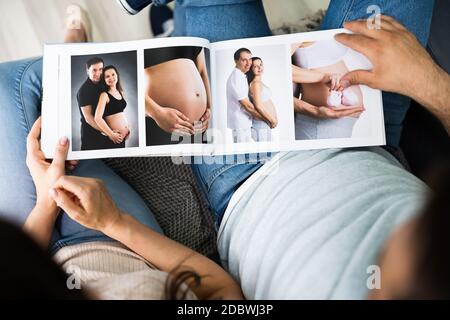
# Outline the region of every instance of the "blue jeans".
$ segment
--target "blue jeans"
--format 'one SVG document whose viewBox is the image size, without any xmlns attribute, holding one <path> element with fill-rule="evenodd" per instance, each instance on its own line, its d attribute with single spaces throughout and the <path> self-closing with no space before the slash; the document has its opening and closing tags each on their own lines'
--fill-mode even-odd
<svg viewBox="0 0 450 320">
<path fill-rule="evenodd" d="M 424 47 L 427 43 L 432 16 L 434 1 L 406 0 L 407 1 L 391 0 L 332 0 L 330 4 L 326 15 L 321 25 L 321 30 L 341 28 L 344 22 L 369 17 L 371 13 L 367 13 L 368 6 L 376 5 L 381 9 L 381 13 L 395 18 L 407 27 L 419 40 Z M 244 181 L 262 165 L 261 163 L 230 163 L 226 164 L 196 164 L 192 166 L 196 178 L 209 202 L 210 208 L 216 219 L 216 224 L 219 225 L 229 201 L 236 190 Z M 398 147 L 401 135 L 402 124 L 410 104 L 410 98 L 396 94 L 383 92 L 384 113 L 387 141 L 388 146 Z M 207 33 L 206 38 L 213 39 L 217 41 L 240 37 L 248 31 L 246 37 L 255 37 L 253 28 L 246 29 L 250 26 L 245 22 L 254 17 L 249 17 L 235 23 L 239 23 L 239 27 L 235 26 L 239 30 L 239 36 L 228 32 L 226 36 L 220 39 L 226 30 L 220 22 L 237 6 L 233 5 L 223 11 L 223 18 L 217 19 L 215 10 L 211 10 L 211 16 L 207 15 L 208 6 L 202 12 L 202 24 L 211 26 L 203 31 Z M 223 163 L 221 156 L 211 159 L 207 159 L 206 163 Z M 266 25 L 267 21 L 260 20 L 256 25 Z M 185 22 L 186 26 L 192 24 L 194 20 Z M 264 35 L 271 35 L 268 30 Z"/>
<path fill-rule="evenodd" d="M 31 127 L 40 114 L 40 106 L 42 98 L 42 59 L 30 59 L 0 64 L 0 126 L 4 131 L 0 138 L 0 217 L 22 226 L 35 204 L 36 196 L 34 184 L 25 163 L 26 153 L 26 138 Z M 87 160 L 80 162 L 72 174 L 78 176 L 97 178 L 103 180 L 106 187 L 120 209 L 132 215 L 142 223 L 158 232 L 162 232 L 156 220 L 144 202 L 134 190 L 100 160 Z M 112 240 L 100 232 L 86 228 L 69 218 L 63 211 L 57 220 L 51 243 L 51 252 L 63 246 L 92 241 L 108 241 Z"/>
</svg>

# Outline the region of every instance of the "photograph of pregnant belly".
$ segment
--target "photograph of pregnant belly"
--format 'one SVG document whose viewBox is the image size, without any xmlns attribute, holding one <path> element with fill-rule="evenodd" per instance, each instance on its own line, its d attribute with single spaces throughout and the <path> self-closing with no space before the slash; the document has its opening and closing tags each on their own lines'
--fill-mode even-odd
<svg viewBox="0 0 450 320">
<path fill-rule="evenodd" d="M 72 56 L 72 149 L 76 151 L 111 149 L 135 147 L 139 146 L 138 139 L 137 75 L 137 51 L 94 55 Z"/>
<path fill-rule="evenodd" d="M 340 79 L 350 71 L 345 60 L 350 49 L 344 46 L 333 39 L 319 41 L 294 43 L 291 47 L 292 61 L 292 74 L 294 93 L 295 130 L 296 140 L 324 139 L 351 138 L 355 124 L 365 111 L 365 105 L 362 91 L 360 86 L 350 86 Z"/>
<path fill-rule="evenodd" d="M 209 79 L 206 61 L 205 48 L 190 46 L 181 46 L 177 47 L 169 47 L 144 50 L 144 73 L 146 82 L 144 87 L 145 95 L 146 129 L 146 146 L 175 144 L 182 143 L 202 143 L 204 139 L 203 135 L 209 126 L 211 99 Z"/>
</svg>

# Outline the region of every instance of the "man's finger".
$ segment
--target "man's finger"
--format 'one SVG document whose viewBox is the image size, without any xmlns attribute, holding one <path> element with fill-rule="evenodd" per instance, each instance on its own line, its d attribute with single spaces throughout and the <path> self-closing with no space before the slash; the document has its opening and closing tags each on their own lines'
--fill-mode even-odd
<svg viewBox="0 0 450 320">
<path fill-rule="evenodd" d="M 51 165 L 54 166 L 58 166 L 63 168 L 65 166 L 65 162 L 66 160 L 69 147 L 69 142 L 67 137 L 61 137 L 55 149 L 54 157 Z"/>
<path fill-rule="evenodd" d="M 407 31 L 407 28 L 393 18 L 389 16 L 383 15 L 381 15 L 381 18 L 382 22 L 385 22 L 390 25 L 389 28 L 391 29 L 395 29 L 405 31 Z M 381 29 L 385 29 L 385 24 L 383 24 Z"/>
<path fill-rule="evenodd" d="M 343 33 L 335 35 L 335 40 L 350 48 L 364 55 L 370 59 L 371 55 L 373 51 L 374 39 L 363 35 L 357 34 L 350 34 Z"/>
<path fill-rule="evenodd" d="M 363 70 L 356 70 L 350 72 L 343 76 L 341 80 L 341 82 L 345 84 L 349 83 L 351 85 L 357 85 L 362 84 L 371 87 L 373 86 L 373 74 L 371 71 Z"/>
<path fill-rule="evenodd" d="M 372 38 L 378 38 L 379 33 L 377 32 L 380 31 L 375 28 L 369 29 L 368 26 L 368 21 L 366 20 L 355 20 L 357 21 L 352 21 L 344 23 L 344 28 L 358 34 L 364 35 L 364 36 Z"/>
<path fill-rule="evenodd" d="M 184 127 L 188 129 L 189 130 L 194 130 L 194 125 L 191 123 L 187 121 L 183 121 L 179 122 L 179 125 Z"/>
<path fill-rule="evenodd" d="M 181 118 L 183 120 L 189 122 L 189 118 L 181 112 L 177 110 L 176 111 L 177 116 Z"/>
</svg>

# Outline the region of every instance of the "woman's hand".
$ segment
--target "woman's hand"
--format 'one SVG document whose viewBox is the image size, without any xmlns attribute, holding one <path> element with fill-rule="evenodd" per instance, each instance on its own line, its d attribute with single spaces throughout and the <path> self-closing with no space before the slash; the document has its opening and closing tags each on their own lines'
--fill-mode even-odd
<svg viewBox="0 0 450 320">
<path fill-rule="evenodd" d="M 322 82 L 323 83 L 328 85 L 331 91 L 341 91 L 345 88 L 341 85 L 341 81 L 342 75 L 340 74 L 324 74 L 324 76 Z"/>
<path fill-rule="evenodd" d="M 62 176 L 53 184 L 50 194 L 59 207 L 65 211 L 73 220 L 88 228 L 97 230 L 106 233 L 106 230 L 114 224 L 121 217 L 122 213 L 118 208 L 112 199 L 101 180 L 96 179 L 71 176 Z"/>
<path fill-rule="evenodd" d="M 40 147 L 40 142 L 41 118 L 39 117 L 34 124 L 29 133 L 27 139 L 27 150 L 26 163 L 31 175 L 36 188 L 36 192 L 37 198 L 36 205 L 52 206 L 56 205 L 48 195 L 49 190 L 53 184 L 57 181 L 57 179 L 65 174 L 65 169 L 73 170 L 78 162 L 79 161 L 65 161 L 69 147 L 69 142 L 67 138 L 61 138 L 56 148 L 53 161 L 51 163 L 46 161 L 45 157 Z"/>
<path fill-rule="evenodd" d="M 317 108 L 317 118 L 324 119 L 338 119 L 344 117 L 352 117 L 359 116 L 362 112 L 366 111 L 365 110 L 363 106 L 344 106 L 335 108 L 325 107 L 327 106 L 322 106 Z"/>
<path fill-rule="evenodd" d="M 114 142 L 116 144 L 122 143 L 123 139 L 122 135 L 117 131 L 113 131 L 111 135 L 108 136 L 110 140 Z"/>
<path fill-rule="evenodd" d="M 194 135 L 194 127 L 188 118 L 181 112 L 175 109 L 166 107 L 159 107 L 153 114 L 153 118 L 158 125 L 161 129 L 168 133 L 176 133 L 182 135 Z"/>
</svg>

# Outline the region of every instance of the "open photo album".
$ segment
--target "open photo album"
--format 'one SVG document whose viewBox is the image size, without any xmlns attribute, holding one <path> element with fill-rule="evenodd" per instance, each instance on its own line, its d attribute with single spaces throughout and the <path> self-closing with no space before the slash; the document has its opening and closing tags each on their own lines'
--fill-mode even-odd
<svg viewBox="0 0 450 320">
<path fill-rule="evenodd" d="M 46 157 L 51 158 L 59 137 L 66 136 L 71 142 L 68 159 L 81 159 L 138 156 L 179 156 L 259 153 L 311 149 L 385 145 L 385 135 L 381 92 L 362 85 L 352 85 L 340 79 L 351 70 L 372 68 L 367 58 L 334 40 L 334 34 L 348 31 L 333 30 L 209 43 L 206 39 L 186 37 L 153 39 L 127 42 L 46 45 L 44 49 L 42 120 L 41 147 Z"/>
</svg>

